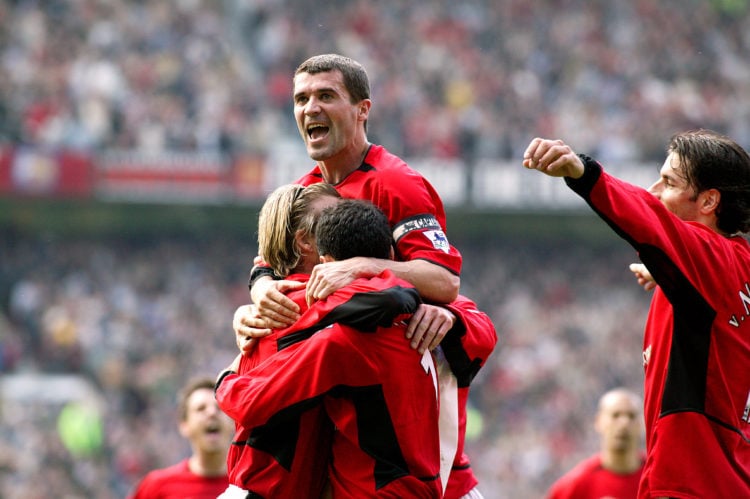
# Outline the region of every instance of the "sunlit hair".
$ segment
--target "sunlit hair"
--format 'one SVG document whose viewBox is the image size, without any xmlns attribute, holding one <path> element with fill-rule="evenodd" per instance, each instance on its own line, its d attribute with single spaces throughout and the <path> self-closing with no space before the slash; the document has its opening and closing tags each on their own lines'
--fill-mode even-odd
<svg viewBox="0 0 750 499">
<path fill-rule="evenodd" d="M 716 189 L 721 193 L 720 202 L 717 212 L 717 228 L 725 234 L 746 233 L 750 230 L 750 157 L 746 151 L 732 139 L 710 130 L 702 129 L 674 134 L 668 145 L 668 153 L 675 153 L 679 158 L 683 176 L 697 194 L 709 189 Z"/>
<path fill-rule="evenodd" d="M 193 393 L 201 389 L 208 389 L 213 391 L 215 387 L 215 380 L 210 377 L 198 377 L 190 380 L 183 386 L 178 395 L 178 416 L 180 421 L 186 421 L 188 413 L 188 401 Z"/>
<path fill-rule="evenodd" d="M 329 184 L 320 182 L 306 187 L 295 184 L 283 185 L 272 192 L 267 198 L 261 210 L 258 223 L 258 237 L 259 253 L 263 259 L 274 271 L 280 277 L 287 277 L 299 264 L 302 256 L 295 240 L 295 235 L 301 231 L 303 235 L 312 235 L 314 227 L 316 215 L 311 208 L 312 204 L 317 200 L 324 197 L 340 197 L 336 189 Z"/>
</svg>

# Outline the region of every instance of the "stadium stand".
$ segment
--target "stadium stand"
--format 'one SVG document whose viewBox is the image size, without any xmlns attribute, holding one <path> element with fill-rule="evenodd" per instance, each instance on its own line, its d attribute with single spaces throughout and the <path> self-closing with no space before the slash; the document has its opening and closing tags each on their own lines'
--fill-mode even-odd
<svg viewBox="0 0 750 499">
<path fill-rule="evenodd" d="M 291 72 L 310 53 L 344 52 L 367 66 L 377 104 L 370 120 L 371 138 L 406 158 L 517 160 L 531 136 L 560 136 L 605 162 L 661 162 L 665 140 L 674 131 L 703 125 L 728 134 L 746 147 L 750 146 L 750 40 L 747 29 L 750 13 L 746 0 L 609 2 L 576 0 L 430 1 L 260 1 L 15 0 L 0 3 L 0 153 L 8 149 L 61 150 L 101 159 L 122 152 L 264 157 L 298 139 L 290 109 Z M 230 322 L 235 307 L 246 300 L 245 278 L 255 235 L 218 237 L 187 229 L 156 237 L 154 230 L 80 235 L 71 230 L 34 231 L 17 212 L 12 225 L 0 229 L 0 497 L 31 499 L 44 497 L 119 498 L 148 470 L 174 462 L 189 452 L 174 428 L 174 394 L 185 378 L 197 372 L 216 373 L 236 354 Z M 605 388 L 623 385 L 639 391 L 642 378 L 640 338 L 648 300 L 626 269 L 634 254 L 613 240 L 574 246 L 575 231 L 566 238 L 528 237 L 515 233 L 451 238 L 465 256 L 461 290 L 494 318 L 500 346 L 478 377 L 471 401 L 473 417 L 467 447 L 486 498 L 540 497 L 552 481 L 596 447 L 584 425 Z M 49 391 L 56 386 L 76 386 L 63 401 Z M 2 200 L 13 216 L 13 198 Z"/>
</svg>

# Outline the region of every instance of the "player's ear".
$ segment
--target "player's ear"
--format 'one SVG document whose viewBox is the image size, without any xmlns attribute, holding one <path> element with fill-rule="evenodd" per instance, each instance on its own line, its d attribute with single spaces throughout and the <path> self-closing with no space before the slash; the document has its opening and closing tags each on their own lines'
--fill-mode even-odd
<svg viewBox="0 0 750 499">
<path fill-rule="evenodd" d="M 186 421 L 180 421 L 178 428 L 180 435 L 184 438 L 189 438 L 189 427 Z"/>
<path fill-rule="evenodd" d="M 306 232 L 300 229 L 296 231 L 295 236 L 295 242 L 297 246 L 303 254 L 307 253 L 308 254 L 314 252 L 315 250 L 314 238 L 313 238 Z"/>
<path fill-rule="evenodd" d="M 359 104 L 359 115 L 360 119 L 364 120 L 368 120 L 369 112 L 371 107 L 371 103 L 372 103 L 370 99 L 363 99 Z"/>
<path fill-rule="evenodd" d="M 706 213 L 717 210 L 720 202 L 721 193 L 716 189 L 707 189 L 699 194 L 700 200 L 700 207 L 701 211 Z"/>
<path fill-rule="evenodd" d="M 335 261 L 335 259 L 330 255 L 321 255 L 320 258 L 320 262 L 322 263 L 326 263 Z"/>
</svg>

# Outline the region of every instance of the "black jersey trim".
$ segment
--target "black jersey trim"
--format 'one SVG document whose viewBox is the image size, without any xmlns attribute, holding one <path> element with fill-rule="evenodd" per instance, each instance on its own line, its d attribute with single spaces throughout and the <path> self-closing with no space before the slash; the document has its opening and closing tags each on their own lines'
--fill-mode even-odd
<svg viewBox="0 0 750 499">
<path fill-rule="evenodd" d="M 398 244 L 399 240 L 411 232 L 425 230 L 443 230 L 435 216 L 429 213 L 427 214 L 421 214 L 410 217 L 403 220 L 396 225 L 393 230 L 393 238 L 395 243 Z"/>
</svg>

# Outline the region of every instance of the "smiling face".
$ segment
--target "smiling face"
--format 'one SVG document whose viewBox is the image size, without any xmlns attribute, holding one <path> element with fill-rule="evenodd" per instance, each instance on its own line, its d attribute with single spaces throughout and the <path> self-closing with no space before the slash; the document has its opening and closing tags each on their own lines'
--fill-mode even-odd
<svg viewBox="0 0 750 499">
<path fill-rule="evenodd" d="M 352 159 L 360 159 L 367 142 L 364 124 L 368 116 L 371 102 L 368 98 L 358 102 L 352 102 L 350 94 L 345 86 L 342 73 L 337 70 L 314 73 L 300 72 L 294 78 L 294 113 L 298 128 L 305 144 L 308 155 L 314 160 L 320 162 L 332 162 L 334 166 L 349 166 Z M 356 163 L 353 168 L 360 166 Z"/>
</svg>

